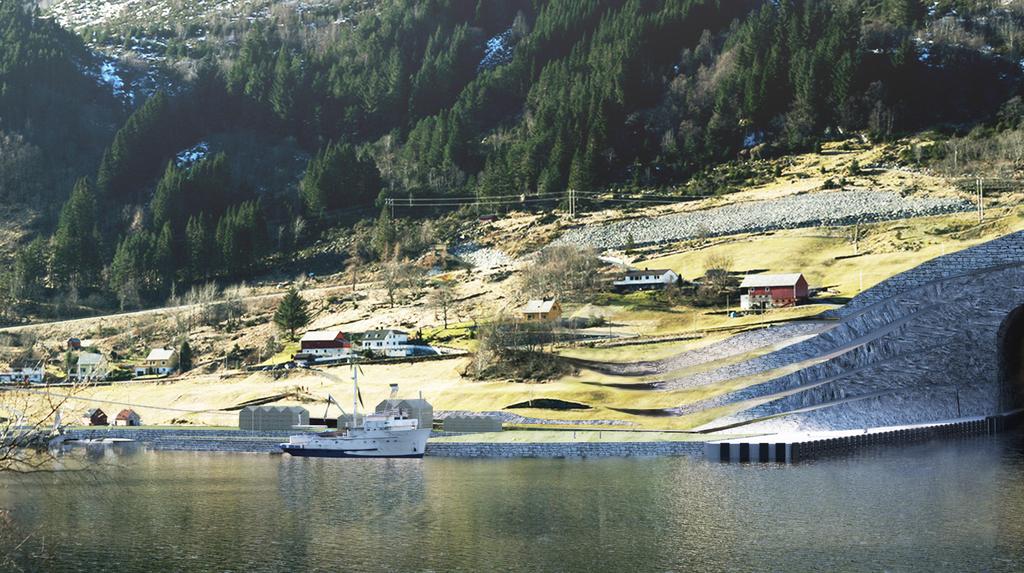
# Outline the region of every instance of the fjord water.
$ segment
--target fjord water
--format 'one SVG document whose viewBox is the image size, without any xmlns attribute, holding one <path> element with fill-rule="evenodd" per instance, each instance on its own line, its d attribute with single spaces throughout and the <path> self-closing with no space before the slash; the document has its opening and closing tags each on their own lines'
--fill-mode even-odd
<svg viewBox="0 0 1024 573">
<path fill-rule="evenodd" d="M 1024 566 L 1024 440 L 1018 435 L 872 451 L 853 457 L 795 465 L 725 465 L 683 458 L 559 460 L 475 460 L 432 458 L 421 460 L 331 460 L 262 455 L 163 452 L 107 453 L 91 472 L 3 479 L 0 507 L 10 508 L 20 549 L 2 548 L 23 569 L 54 571 L 678 571 L 701 570 L 756 571 L 908 571 L 1021 570 Z"/>
</svg>

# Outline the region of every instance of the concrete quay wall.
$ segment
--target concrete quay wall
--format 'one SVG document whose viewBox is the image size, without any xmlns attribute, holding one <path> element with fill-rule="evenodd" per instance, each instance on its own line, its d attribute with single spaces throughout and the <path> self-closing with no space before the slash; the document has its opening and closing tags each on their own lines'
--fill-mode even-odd
<svg viewBox="0 0 1024 573">
<path fill-rule="evenodd" d="M 571 443 L 490 443 L 441 442 L 428 444 L 426 451 L 427 456 L 453 457 L 502 458 L 570 458 L 680 456 L 701 457 L 704 452 L 704 442 L 593 442 Z"/>
<path fill-rule="evenodd" d="M 689 456 L 698 457 L 703 455 L 703 442 L 593 442 L 571 443 L 485 443 L 463 442 L 428 442 L 426 455 L 441 457 L 534 458 L 637 457 L 664 456 Z M 278 444 L 287 441 L 287 436 L 296 432 L 268 432 L 164 429 L 103 428 L 70 430 L 64 434 L 69 439 L 124 438 L 143 443 L 151 450 L 164 451 L 213 451 L 247 453 L 281 453 Z"/>
</svg>

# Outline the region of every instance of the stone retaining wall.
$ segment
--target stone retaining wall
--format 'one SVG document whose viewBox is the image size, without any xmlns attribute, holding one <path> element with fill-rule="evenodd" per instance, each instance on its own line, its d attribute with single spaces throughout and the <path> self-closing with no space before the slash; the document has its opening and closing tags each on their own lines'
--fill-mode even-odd
<svg viewBox="0 0 1024 573">
<path fill-rule="evenodd" d="M 858 295 L 843 307 L 832 312 L 837 316 L 846 317 L 900 294 L 933 282 L 1003 265 L 1019 265 L 1024 259 L 1024 230 L 985 243 L 933 259 L 888 279 Z"/>
<path fill-rule="evenodd" d="M 678 456 L 702 457 L 704 452 L 704 442 L 594 442 L 572 443 L 472 443 L 441 442 L 428 444 L 426 451 L 427 456 L 452 457 L 524 458 L 568 458 Z"/>
</svg>

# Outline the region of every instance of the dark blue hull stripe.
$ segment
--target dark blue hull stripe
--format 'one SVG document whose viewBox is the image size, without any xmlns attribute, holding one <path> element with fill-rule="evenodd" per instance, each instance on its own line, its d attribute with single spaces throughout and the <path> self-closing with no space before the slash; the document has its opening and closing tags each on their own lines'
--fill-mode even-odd
<svg viewBox="0 0 1024 573">
<path fill-rule="evenodd" d="M 363 454 L 360 452 L 374 452 L 378 450 L 346 450 L 324 449 L 303 449 L 281 448 L 288 454 L 299 457 L 318 457 L 341 458 L 422 458 L 424 453 L 400 454 L 391 455 L 385 454 L 373 454 L 369 453 Z"/>
</svg>

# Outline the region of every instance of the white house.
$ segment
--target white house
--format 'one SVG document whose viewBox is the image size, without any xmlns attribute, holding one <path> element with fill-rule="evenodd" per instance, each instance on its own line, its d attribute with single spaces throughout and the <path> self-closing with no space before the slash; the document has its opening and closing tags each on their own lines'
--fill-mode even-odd
<svg viewBox="0 0 1024 573">
<path fill-rule="evenodd" d="M 104 380 L 109 372 L 109 365 L 103 354 L 82 352 L 78 357 L 77 363 L 69 373 L 69 377 L 73 377 L 77 380 Z"/>
<path fill-rule="evenodd" d="M 177 362 L 178 358 L 177 353 L 174 349 L 162 348 L 152 349 L 144 361 L 143 365 L 134 367 L 136 376 L 150 375 L 154 374 L 163 375 L 167 375 L 173 372 L 177 369 Z"/>
<path fill-rule="evenodd" d="M 679 280 L 679 275 L 670 269 L 645 269 L 641 270 L 631 270 L 613 281 L 613 286 L 619 290 L 636 290 L 659 289 L 675 283 Z"/>
<path fill-rule="evenodd" d="M 42 383 L 45 374 L 42 362 L 16 362 L 11 364 L 9 368 L 0 370 L 0 383 L 15 383 L 19 382 L 38 383 Z"/>
<path fill-rule="evenodd" d="M 412 350 L 408 343 L 409 337 L 407 333 L 394 330 L 376 330 L 364 333 L 360 341 L 360 349 L 378 354 L 383 354 L 389 357 L 401 357 L 408 356 Z"/>
</svg>

